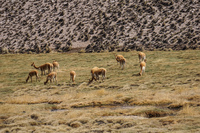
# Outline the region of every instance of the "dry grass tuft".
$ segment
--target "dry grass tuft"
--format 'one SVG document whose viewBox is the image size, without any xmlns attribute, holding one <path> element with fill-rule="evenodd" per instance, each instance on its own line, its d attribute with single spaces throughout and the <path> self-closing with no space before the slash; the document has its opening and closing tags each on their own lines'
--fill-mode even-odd
<svg viewBox="0 0 200 133">
<path fill-rule="evenodd" d="M 170 115 L 172 115 L 173 112 L 167 109 L 161 108 L 151 107 L 147 107 L 145 108 L 141 108 L 140 110 L 140 108 L 134 112 L 133 113 L 134 115 L 143 116 L 149 118 L 158 117 L 162 117 Z"/>
<path fill-rule="evenodd" d="M 183 115 L 192 116 L 199 115 L 199 111 L 198 111 L 193 107 L 188 104 L 185 104 L 182 109 L 182 110 L 179 111 L 179 115 Z"/>
<path fill-rule="evenodd" d="M 54 104 L 58 104 L 62 102 L 62 100 L 60 98 L 56 97 L 46 97 L 42 96 L 38 97 L 27 95 L 23 95 L 25 96 L 21 96 L 6 100 L 6 103 L 13 104 L 34 104 L 45 103 Z"/>
<path fill-rule="evenodd" d="M 7 100 L 6 102 L 10 104 L 31 104 L 44 103 L 49 101 L 46 99 L 47 98 L 41 97 L 40 98 L 28 95 L 24 95 L 24 96 L 15 97 Z"/>
<path fill-rule="evenodd" d="M 164 119 L 158 121 L 161 122 L 163 126 L 174 124 L 178 123 L 177 122 L 176 120 L 170 119 L 164 120 L 166 119 L 162 120 Z"/>
<path fill-rule="evenodd" d="M 70 126 L 73 128 L 77 128 L 81 126 L 82 124 L 80 122 L 76 121 L 71 123 L 70 122 Z"/>
<path fill-rule="evenodd" d="M 101 90 L 97 90 L 95 94 L 98 96 L 102 96 L 101 97 L 108 94 L 108 92 L 104 89 L 99 89 Z"/>
<path fill-rule="evenodd" d="M 83 115 L 83 111 L 79 110 L 74 110 L 76 111 L 72 111 L 68 113 L 66 117 L 69 119 L 75 119 L 76 117 L 76 119 L 81 117 Z"/>
</svg>

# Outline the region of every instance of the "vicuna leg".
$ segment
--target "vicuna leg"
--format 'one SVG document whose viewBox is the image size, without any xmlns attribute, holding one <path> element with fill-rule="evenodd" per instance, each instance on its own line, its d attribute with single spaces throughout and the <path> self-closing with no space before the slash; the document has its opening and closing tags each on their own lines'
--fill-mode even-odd
<svg viewBox="0 0 200 133">
<path fill-rule="evenodd" d="M 102 71 L 102 81 L 103 81 L 106 75 L 106 74 L 105 70 L 103 73 Z"/>
<path fill-rule="evenodd" d="M 26 80 L 26 84 L 27 83 L 29 79 L 29 75 Z"/>
<path fill-rule="evenodd" d="M 92 74 L 92 82 L 94 78 L 95 82 L 97 79 L 95 78 L 96 76 L 96 74 Z"/>
<path fill-rule="evenodd" d="M 102 72 L 102 82 L 104 79 L 104 74 Z"/>
<path fill-rule="evenodd" d="M 120 61 L 121 69 L 124 69 L 124 65 L 122 61 L 121 63 Z"/>
<path fill-rule="evenodd" d="M 57 85 L 57 75 L 55 78 L 56 83 Z"/>
<path fill-rule="evenodd" d="M 75 76 L 71 76 L 72 83 L 73 82 L 75 81 Z"/>
<path fill-rule="evenodd" d="M 100 75 L 96 74 L 96 80 L 99 80 L 99 76 Z"/>
<path fill-rule="evenodd" d="M 37 81 L 38 79 L 39 81 L 39 77 L 37 73 L 36 76 L 36 83 Z"/>
<path fill-rule="evenodd" d="M 75 81 L 75 77 L 77 76 L 74 75 L 73 79 L 73 83 Z"/>
</svg>

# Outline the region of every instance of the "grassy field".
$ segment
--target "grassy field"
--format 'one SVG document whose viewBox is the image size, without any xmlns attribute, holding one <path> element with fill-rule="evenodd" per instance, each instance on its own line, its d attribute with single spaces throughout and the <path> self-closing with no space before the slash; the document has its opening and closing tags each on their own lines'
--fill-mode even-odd
<svg viewBox="0 0 200 133">
<path fill-rule="evenodd" d="M 39 54 L 12 54 L 0 55 L 0 132 L 22 132 L 26 133 L 31 132 L 37 133 L 46 132 L 122 132 L 178 132 L 182 133 L 195 132 L 200 132 L 200 70 L 200 50 L 189 50 L 187 51 L 145 51 L 147 58 L 147 63 L 146 72 L 143 76 L 139 76 L 139 61 L 136 51 L 117 53 L 122 55 L 127 59 L 125 69 L 121 70 L 114 57 L 113 53 L 61 53 Z M 30 65 L 33 61 L 37 67 L 47 62 L 51 62 L 54 60 L 58 61 L 61 68 L 57 71 L 58 75 L 58 83 L 49 83 L 45 86 L 46 75 L 41 77 L 39 69 L 40 82 L 36 82 L 33 76 L 33 82 L 25 82 L 29 72 L 35 69 Z M 90 71 L 94 66 L 107 68 L 106 79 L 103 81 L 94 81 L 88 85 L 89 78 L 91 79 Z M 75 83 L 71 83 L 69 74 L 72 69 L 77 73 Z"/>
</svg>

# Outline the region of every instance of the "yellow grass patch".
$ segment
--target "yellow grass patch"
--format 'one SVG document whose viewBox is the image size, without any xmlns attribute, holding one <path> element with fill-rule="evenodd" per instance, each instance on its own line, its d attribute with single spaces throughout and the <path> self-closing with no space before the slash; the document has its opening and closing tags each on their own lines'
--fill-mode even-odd
<svg viewBox="0 0 200 133">
<path fill-rule="evenodd" d="M 188 104 L 186 104 L 182 107 L 184 108 L 180 111 L 179 110 L 179 115 L 193 116 L 198 115 L 200 114 L 200 112 L 198 111 L 193 107 Z"/>
<path fill-rule="evenodd" d="M 61 103 L 62 101 L 60 98 L 56 97 L 45 97 L 41 96 L 43 97 L 37 97 L 28 95 L 25 95 L 21 96 L 8 99 L 6 102 L 6 103 L 13 104 L 31 104 L 46 103 L 51 103 L 49 104 L 56 103 Z"/>
</svg>

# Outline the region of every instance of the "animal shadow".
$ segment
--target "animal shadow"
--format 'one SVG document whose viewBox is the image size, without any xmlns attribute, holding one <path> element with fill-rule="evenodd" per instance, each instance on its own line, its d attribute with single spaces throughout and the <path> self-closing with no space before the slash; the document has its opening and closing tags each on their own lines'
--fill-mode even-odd
<svg viewBox="0 0 200 133">
<path fill-rule="evenodd" d="M 140 74 L 138 73 L 134 74 L 131 76 L 140 76 Z"/>
</svg>

